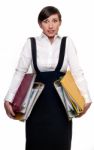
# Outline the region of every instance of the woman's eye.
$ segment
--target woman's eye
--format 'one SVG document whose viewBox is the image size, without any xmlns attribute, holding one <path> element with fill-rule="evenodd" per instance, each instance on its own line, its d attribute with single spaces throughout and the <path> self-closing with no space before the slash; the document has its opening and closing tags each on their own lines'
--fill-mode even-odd
<svg viewBox="0 0 94 150">
<path fill-rule="evenodd" d="M 53 20 L 54 24 L 55 23 L 59 20 L 54 19 L 56 20 Z"/>
<path fill-rule="evenodd" d="M 47 23 L 48 23 L 48 20 L 45 20 L 42 22 Z"/>
<path fill-rule="evenodd" d="M 53 19 L 51 22 L 55 23 L 59 21 L 57 19 Z M 45 23 L 49 23 L 51 21 L 47 20 L 42 21 Z"/>
</svg>

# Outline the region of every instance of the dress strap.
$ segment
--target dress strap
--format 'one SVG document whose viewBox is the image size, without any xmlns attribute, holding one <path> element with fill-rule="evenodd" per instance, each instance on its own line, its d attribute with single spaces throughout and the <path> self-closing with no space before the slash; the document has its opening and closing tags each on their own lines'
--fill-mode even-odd
<svg viewBox="0 0 94 150">
<path fill-rule="evenodd" d="M 60 50 L 58 63 L 56 68 L 55 71 L 60 71 L 61 68 L 63 64 L 65 52 L 66 41 L 66 37 L 63 37 L 61 41 L 61 43 Z M 36 45 L 36 41 L 34 37 L 32 37 L 30 38 L 31 42 L 31 50 L 33 62 L 34 68 L 36 72 L 40 72 L 37 66 L 37 58 Z"/>
<path fill-rule="evenodd" d="M 36 57 L 37 59 L 36 46 L 36 41 L 34 37 L 32 37 L 30 38 L 31 42 L 31 51 L 33 62 L 34 68 L 36 72 L 40 72 L 37 66 L 37 61 Z"/>
<path fill-rule="evenodd" d="M 61 71 L 60 70 L 63 64 L 65 52 L 66 40 L 67 37 L 63 37 L 61 41 L 60 51 L 59 56 L 59 58 L 57 66 L 55 70 L 57 71 Z"/>
</svg>

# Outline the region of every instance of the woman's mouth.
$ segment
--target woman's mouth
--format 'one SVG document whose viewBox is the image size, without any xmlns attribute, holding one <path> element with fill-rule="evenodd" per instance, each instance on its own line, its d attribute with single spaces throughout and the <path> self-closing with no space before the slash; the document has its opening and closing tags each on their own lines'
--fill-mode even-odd
<svg viewBox="0 0 94 150">
<path fill-rule="evenodd" d="M 48 30 L 49 35 L 50 34 L 53 34 L 54 32 L 54 30 Z"/>
</svg>

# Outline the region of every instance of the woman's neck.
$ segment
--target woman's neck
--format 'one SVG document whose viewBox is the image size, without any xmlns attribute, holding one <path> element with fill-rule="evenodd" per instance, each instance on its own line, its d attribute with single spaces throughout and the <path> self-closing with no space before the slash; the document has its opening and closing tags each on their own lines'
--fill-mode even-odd
<svg viewBox="0 0 94 150">
<path fill-rule="evenodd" d="M 52 37 L 47 36 L 45 33 L 43 33 L 48 39 L 50 42 L 52 44 L 54 40 L 56 35 Z"/>
<path fill-rule="evenodd" d="M 54 39 L 54 37 L 48 37 L 49 41 L 50 39 L 51 45 L 53 43 Z"/>
</svg>

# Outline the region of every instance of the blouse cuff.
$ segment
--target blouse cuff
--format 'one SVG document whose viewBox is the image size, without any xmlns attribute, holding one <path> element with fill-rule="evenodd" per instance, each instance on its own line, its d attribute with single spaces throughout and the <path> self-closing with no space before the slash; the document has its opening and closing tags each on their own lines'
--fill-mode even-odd
<svg viewBox="0 0 94 150">
<path fill-rule="evenodd" d="M 84 96 L 86 104 L 87 103 L 88 103 L 92 102 L 90 96 L 86 94 Z"/>
<path fill-rule="evenodd" d="M 5 101 L 7 101 L 12 102 L 14 98 L 15 94 L 11 93 L 7 93 L 5 97 Z"/>
</svg>

